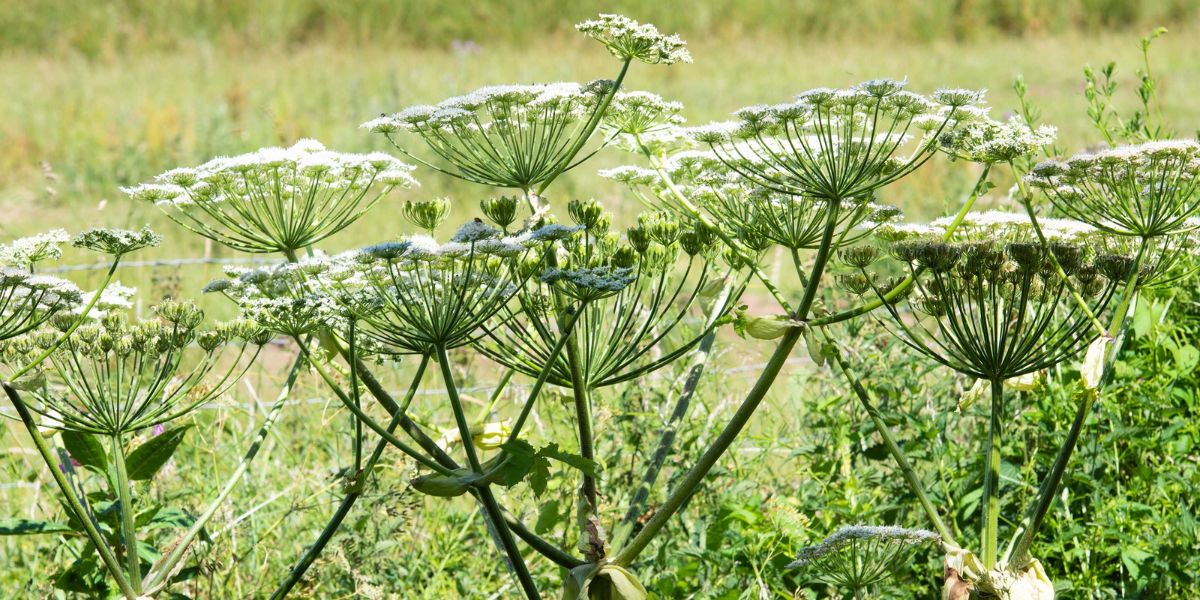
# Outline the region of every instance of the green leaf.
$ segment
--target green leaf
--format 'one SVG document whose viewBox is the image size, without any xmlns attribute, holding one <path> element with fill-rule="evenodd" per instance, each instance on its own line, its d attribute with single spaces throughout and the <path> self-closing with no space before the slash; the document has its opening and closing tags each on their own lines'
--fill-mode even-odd
<svg viewBox="0 0 1200 600">
<path fill-rule="evenodd" d="M 105 472 L 108 467 L 108 457 L 102 443 L 93 435 L 86 433 L 70 431 L 63 431 L 61 437 L 64 445 L 70 456 L 84 466 L 91 468 L 101 473 Z"/>
<path fill-rule="evenodd" d="M 75 531 L 70 525 L 49 521 L 26 519 L 6 519 L 0 521 L 0 536 L 27 535 L 32 535 L 56 533 L 65 533 Z"/>
<path fill-rule="evenodd" d="M 129 479 L 139 481 L 150 480 L 165 464 L 171 458 L 187 431 L 193 426 L 187 425 L 163 433 L 150 439 L 130 453 L 126 460 Z"/>
<path fill-rule="evenodd" d="M 537 519 L 534 528 L 536 533 L 540 534 L 544 534 L 552 530 L 561 520 L 560 508 L 558 500 L 551 500 L 540 507 Z"/>
<path fill-rule="evenodd" d="M 514 440 L 501 446 L 503 453 L 496 458 L 493 464 L 485 467 L 488 482 L 508 487 L 513 487 L 528 475 L 534 466 L 536 454 L 532 446 L 522 440 Z"/>
<path fill-rule="evenodd" d="M 535 456 L 529 476 L 529 482 L 532 490 L 536 496 L 540 496 L 546 492 L 549 475 L 549 460 L 542 456 Z"/>
<path fill-rule="evenodd" d="M 599 477 L 600 469 L 596 462 L 586 459 L 579 455 L 561 450 L 556 443 L 551 443 L 537 452 L 538 456 L 554 459 L 570 466 L 592 477 Z"/>
</svg>

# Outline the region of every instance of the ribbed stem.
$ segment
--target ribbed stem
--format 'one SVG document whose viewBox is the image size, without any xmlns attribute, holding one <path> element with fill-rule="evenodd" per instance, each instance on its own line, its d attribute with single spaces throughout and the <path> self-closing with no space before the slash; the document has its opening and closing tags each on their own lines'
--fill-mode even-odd
<svg viewBox="0 0 1200 600">
<path fill-rule="evenodd" d="M 990 570 L 996 565 L 998 550 L 999 486 L 1001 461 L 1002 427 L 1001 420 L 1003 409 L 1003 381 L 998 379 L 991 381 L 991 404 L 985 463 L 986 467 L 983 486 L 983 516 L 981 528 L 982 558 L 985 569 Z"/>
<path fill-rule="evenodd" d="M 121 536 L 124 547 L 129 578 L 135 591 L 140 594 L 142 582 L 140 560 L 137 549 L 137 539 L 131 487 L 126 465 L 124 448 L 120 435 L 113 435 L 111 439 L 111 451 L 115 467 L 121 525 Z"/>
</svg>

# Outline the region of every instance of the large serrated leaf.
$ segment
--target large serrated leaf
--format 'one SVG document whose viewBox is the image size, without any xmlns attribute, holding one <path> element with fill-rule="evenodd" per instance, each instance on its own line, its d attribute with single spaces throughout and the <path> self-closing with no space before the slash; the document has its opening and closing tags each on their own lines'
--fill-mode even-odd
<svg viewBox="0 0 1200 600">
<path fill-rule="evenodd" d="M 152 479 L 157 472 L 166 464 L 182 441 L 186 433 L 192 426 L 187 425 L 170 430 L 150 439 L 130 453 L 126 460 L 128 476 L 132 480 L 144 481 Z"/>
</svg>

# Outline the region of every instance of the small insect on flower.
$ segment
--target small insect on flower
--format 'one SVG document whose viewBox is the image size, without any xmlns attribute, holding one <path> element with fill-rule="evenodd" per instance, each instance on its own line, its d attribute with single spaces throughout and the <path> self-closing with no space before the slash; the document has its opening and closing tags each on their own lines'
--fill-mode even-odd
<svg viewBox="0 0 1200 600">
<path fill-rule="evenodd" d="M 856 596 L 889 579 L 920 546 L 940 543 L 940 537 L 934 532 L 893 527 L 857 526 L 844 526 L 819 544 L 801 549 L 798 553 L 795 561 L 789 564 L 788 568 L 800 568 L 817 580 L 847 588 Z"/>
<path fill-rule="evenodd" d="M 597 18 L 578 23 L 575 28 L 589 37 L 602 43 L 616 57 L 624 61 L 636 60 L 649 64 L 673 64 L 678 62 L 691 63 L 692 58 L 686 47 L 686 43 L 677 35 L 664 35 L 652 24 L 643 24 L 622 15 L 610 14 L 600 14 Z"/>
<path fill-rule="evenodd" d="M 175 222 L 194 232 L 235 249 L 253 253 L 292 252 L 323 240 L 350 225 L 392 189 L 418 186 L 411 174 L 413 167 L 383 153 L 352 154 L 330 151 L 314 140 L 302 140 L 289 148 L 264 148 L 248 154 L 214 159 L 197 167 L 172 169 L 156 177 L 154 182 L 123 189 L 132 199 L 154 203 Z"/>
</svg>

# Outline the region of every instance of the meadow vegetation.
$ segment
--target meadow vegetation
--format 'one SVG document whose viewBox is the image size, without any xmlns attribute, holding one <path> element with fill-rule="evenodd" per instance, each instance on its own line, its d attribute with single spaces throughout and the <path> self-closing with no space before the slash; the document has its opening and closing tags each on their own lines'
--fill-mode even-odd
<svg viewBox="0 0 1200 600">
<path fill-rule="evenodd" d="M 0 12 L 0 70 L 8 79 L 0 103 L 0 235 L 5 241 L 58 226 L 76 232 L 98 224 L 135 229 L 147 224 L 166 238 L 128 261 L 247 257 L 179 228 L 156 208 L 119 192 L 174 167 L 313 138 L 343 152 L 396 151 L 387 140 L 356 125 L 409 105 L 432 103 L 485 85 L 612 77 L 615 61 L 571 26 L 598 11 L 620 11 L 685 37 L 695 64 L 630 66 L 631 86 L 682 102 L 689 125 L 725 119 L 738 107 L 788 100 L 799 91 L 824 86 L 843 88 L 877 77 L 906 78 L 910 89 L 985 88 L 994 119 L 1020 111 L 1012 83 L 1020 75 L 1043 122 L 1058 126 L 1056 147 L 1066 154 L 1106 145 L 1087 114 L 1083 67 L 1117 61 L 1118 111 L 1137 110 L 1135 69 L 1144 68 L 1138 41 L 1158 24 L 1171 30 L 1153 43 L 1152 60 L 1163 117 L 1178 138 L 1194 138 L 1200 118 L 1199 14 L 1190 2 L 1098 0 L 976 3 L 844 2 L 832 7 L 781 1 L 682 3 L 561 3 L 299 2 L 70 3 L 50 0 Z M 750 425 L 631 569 L 652 596 L 666 598 L 816 598 L 846 591 L 789 564 L 842 525 L 875 524 L 933 528 L 872 420 L 830 356 L 796 350 Z M 1193 278 L 1144 292 L 1130 318 L 1129 331 L 1039 538 L 1036 554 L 1062 598 L 1185 598 L 1200 594 L 1200 531 L 1195 490 L 1200 486 L 1199 295 Z M 195 598 L 265 597 L 274 591 L 352 488 L 355 422 L 328 384 L 354 389 L 355 370 L 302 370 L 292 387 L 290 402 L 250 470 L 202 533 L 176 592 Z M 419 492 L 409 482 L 429 470 L 389 446 L 361 500 L 293 593 L 325 598 L 508 598 L 520 594 L 485 525 L 489 518 L 470 494 L 447 500 Z M 985 456 L 972 444 L 987 437 L 988 411 L 971 382 L 897 343 L 878 321 L 846 323 L 838 341 L 918 475 L 953 536 L 974 541 L 984 505 Z M 717 437 L 770 355 L 770 343 L 723 328 L 697 350 L 631 384 L 594 388 L 596 457 L 605 457 L 598 512 L 618 513 L 635 494 L 663 423 L 705 351 L 705 371 L 659 485 L 634 521 L 641 527 Z M 299 333 L 263 346 L 253 367 L 218 399 L 181 418 L 190 431 L 153 483 L 139 484 L 138 495 L 178 508 L 153 517 L 149 529 L 162 539 L 187 526 L 242 458 L 293 366 Z M 1012 528 L 1070 432 L 1076 367 L 1055 364 L 1038 388 L 1008 392 L 1019 403 L 999 448 L 1002 527 Z M 422 168 L 414 172 L 422 187 L 391 192 L 365 217 L 320 245 L 330 253 L 391 239 L 414 228 L 401 214 L 404 200 L 451 199 L 442 238 L 472 216 L 490 190 Z M 64 567 L 88 559 L 78 531 L 0 537 L 0 596 L 58 596 L 96 582 L 70 582 Z M 64 515 L 45 466 L 18 421 L 0 429 L 0 525 Z M 878 196 L 918 223 L 955 213 L 982 173 L 979 164 L 939 156 Z M 118 279 L 140 291 L 131 312 L 147 317 L 162 297 L 194 298 L 212 317 L 233 317 L 239 306 L 199 288 L 223 273 L 221 264 L 122 268 Z M 536 376 L 504 377 L 505 370 L 478 353 L 453 352 L 447 363 L 471 418 L 519 412 Z M 630 154 L 608 149 L 558 181 L 545 200 L 567 221 L 568 200 L 594 198 L 610 212 L 614 231 L 639 225 L 630 190 L 596 171 L 631 162 Z M 546 496 L 521 488 L 505 491 L 507 506 L 540 535 L 574 552 L 577 470 L 566 468 L 551 475 Z M 943 551 L 927 544 L 915 547 L 897 575 L 870 591 L 883 598 L 941 598 Z M 570 387 L 547 387 L 527 427 L 540 440 L 575 451 L 577 411 Z M 414 415 L 445 415 L 447 389 L 433 361 L 411 404 Z M 975 209 L 1017 210 L 1011 173 L 997 169 Z M 539 554 L 527 553 L 532 578 L 551 596 L 565 571 Z M 379 371 L 383 386 L 402 397 L 418 365 L 410 359 Z M 773 249 L 774 278 L 794 297 L 804 288 Z M 766 315 L 774 301 L 764 288 L 752 284 L 740 302 Z M 96 255 L 71 249 L 43 269 L 94 262 Z M 100 270 L 57 272 L 92 290 L 106 274 Z M 700 338 L 705 323 L 689 318 L 676 334 Z M 440 416 L 420 424 L 431 428 L 453 424 Z"/>
</svg>

